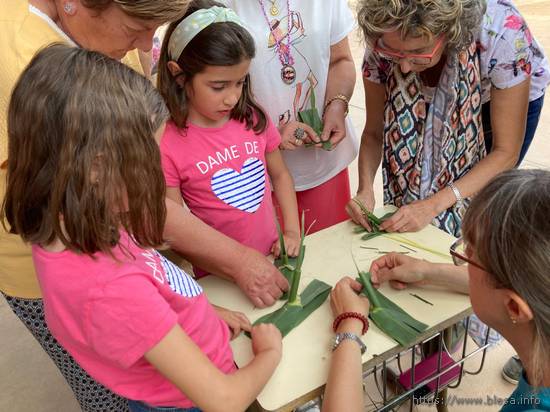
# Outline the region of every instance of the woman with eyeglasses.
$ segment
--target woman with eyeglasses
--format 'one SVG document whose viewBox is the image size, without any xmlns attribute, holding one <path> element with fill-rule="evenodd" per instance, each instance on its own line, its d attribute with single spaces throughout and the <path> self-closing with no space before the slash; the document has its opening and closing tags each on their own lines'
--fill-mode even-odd
<svg viewBox="0 0 550 412">
<path fill-rule="evenodd" d="M 359 155 L 359 188 L 356 198 L 371 211 L 374 207 L 373 181 L 381 161 L 384 184 L 384 204 L 395 204 L 400 209 L 379 228 L 392 232 L 406 232 L 417 231 L 431 223 L 456 236 L 460 235 L 461 221 L 471 196 L 482 189 L 491 178 L 521 162 L 534 135 L 543 102 L 545 89 L 550 81 L 550 68 L 542 50 L 514 5 L 509 0 L 390 0 L 359 0 L 358 21 L 368 45 L 363 67 L 367 117 Z M 370 228 L 356 202 L 351 201 L 346 208 L 354 221 Z"/>
<path fill-rule="evenodd" d="M 446 287 L 461 293 L 469 293 L 473 310 L 480 319 L 503 335 L 516 350 L 524 366 L 518 386 L 500 411 L 506 412 L 519 411 L 550 410 L 550 278 L 548 270 L 550 263 L 550 170 L 519 170 L 515 169 L 503 173 L 490 182 L 472 201 L 464 218 L 463 237 L 450 248 L 456 266 L 448 264 L 437 264 L 394 253 L 383 256 L 372 263 L 370 270 L 375 286 L 388 281 L 394 288 L 403 289 L 409 285 Z M 361 360 L 360 347 L 349 338 L 346 345 L 340 345 L 334 352 L 326 391 L 323 412 L 362 410 Z M 335 316 L 350 308 L 368 315 L 368 307 L 363 298 L 352 292 L 353 282 L 348 277 L 339 283 L 332 293 L 331 302 Z M 349 318 L 347 326 L 343 326 L 339 332 L 361 330 L 362 322 Z M 349 403 L 348 399 L 361 399 L 359 404 Z"/>
</svg>

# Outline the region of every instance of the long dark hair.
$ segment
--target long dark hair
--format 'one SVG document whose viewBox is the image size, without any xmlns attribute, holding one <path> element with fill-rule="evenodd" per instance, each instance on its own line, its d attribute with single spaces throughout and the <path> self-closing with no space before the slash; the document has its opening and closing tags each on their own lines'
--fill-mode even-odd
<svg viewBox="0 0 550 412">
<path fill-rule="evenodd" d="M 8 114 L 8 155 L 7 188 L 2 210 L 12 233 L 18 234 L 26 241 L 39 244 L 49 244 L 57 238 L 70 250 L 90 254 L 100 251 L 111 254 L 121 226 L 141 247 L 153 247 L 162 243 L 162 234 L 166 216 L 164 179 L 160 165 L 160 154 L 154 135 L 169 115 L 162 98 L 149 81 L 121 63 L 98 53 L 64 45 L 56 44 L 43 49 L 31 61 L 20 77 L 12 93 Z"/>
<path fill-rule="evenodd" d="M 231 66 L 239 64 L 245 59 L 252 59 L 255 55 L 255 47 L 254 40 L 248 31 L 236 23 L 230 22 L 212 23 L 196 35 L 183 50 L 177 61 L 183 71 L 182 75 L 186 84 L 192 80 L 195 75 L 201 72 L 208 66 Z M 214 6 L 224 7 L 222 4 L 209 0 L 195 0 L 190 4 L 184 17 L 170 24 L 165 35 L 159 60 L 158 79 L 158 89 L 164 98 L 171 114 L 173 122 L 180 128 L 186 128 L 188 113 L 188 102 L 184 87 L 182 88 L 168 69 L 168 63 L 171 59 L 168 50 L 168 44 L 172 33 L 184 18 L 201 9 L 207 9 Z M 267 115 L 253 98 L 250 75 L 246 75 L 241 98 L 231 112 L 231 118 L 240 122 L 245 122 L 247 130 L 251 129 L 258 134 L 264 132 L 267 126 Z"/>
</svg>

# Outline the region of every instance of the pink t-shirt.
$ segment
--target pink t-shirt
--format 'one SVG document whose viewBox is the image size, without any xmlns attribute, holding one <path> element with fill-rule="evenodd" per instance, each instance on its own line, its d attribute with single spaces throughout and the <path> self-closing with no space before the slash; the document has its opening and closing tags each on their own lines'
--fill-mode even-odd
<svg viewBox="0 0 550 412">
<path fill-rule="evenodd" d="M 277 149 L 281 140 L 279 132 L 270 121 L 264 133 L 258 135 L 252 130 L 246 130 L 244 124 L 234 120 L 230 120 L 219 128 L 203 128 L 190 123 L 186 131 L 180 129 L 170 121 L 167 125 L 160 146 L 162 158 L 162 165 L 168 187 L 179 187 L 183 198 L 192 213 L 209 225 L 245 245 L 254 248 L 264 254 L 269 254 L 271 247 L 277 238 L 275 220 L 265 154 Z M 195 273 L 200 276 L 205 273 L 195 268 Z"/>
<path fill-rule="evenodd" d="M 219 318 L 200 287 L 191 277 L 154 250 L 145 250 L 138 247 L 124 233 L 120 240 L 131 255 L 126 254 L 118 247 L 113 250 L 117 261 L 103 253 L 97 253 L 92 257 L 68 251 L 51 253 L 36 245 L 32 249 L 34 262 L 43 295 L 46 320 L 51 332 L 61 344 L 92 377 L 121 396 L 156 406 L 192 407 L 193 403 L 175 386 L 163 376 L 144 358 L 144 354 L 154 347 L 177 323 L 223 373 L 231 373 L 235 371 L 232 352 L 229 345 L 230 335 L 227 325 Z"/>
</svg>

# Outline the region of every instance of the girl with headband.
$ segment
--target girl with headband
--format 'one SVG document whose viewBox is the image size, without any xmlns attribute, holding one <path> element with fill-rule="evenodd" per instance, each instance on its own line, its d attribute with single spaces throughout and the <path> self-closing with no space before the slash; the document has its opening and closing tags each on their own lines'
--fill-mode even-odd
<svg viewBox="0 0 550 412">
<path fill-rule="evenodd" d="M 173 23 L 168 27 L 162 48 L 159 64 L 158 87 L 166 102 L 171 115 L 160 144 L 168 197 L 181 203 L 182 199 L 192 212 L 209 225 L 240 242 L 265 254 L 279 254 L 275 215 L 271 197 L 271 184 L 280 204 L 284 239 L 290 256 L 297 255 L 300 239 L 297 205 L 292 179 L 278 149 L 281 139 L 278 131 L 252 96 L 249 72 L 250 63 L 255 54 L 254 40 L 235 13 L 213 1 L 202 0 L 192 2 L 185 17 Z M 195 274 L 202 277 L 207 272 L 195 267 Z"/>
</svg>

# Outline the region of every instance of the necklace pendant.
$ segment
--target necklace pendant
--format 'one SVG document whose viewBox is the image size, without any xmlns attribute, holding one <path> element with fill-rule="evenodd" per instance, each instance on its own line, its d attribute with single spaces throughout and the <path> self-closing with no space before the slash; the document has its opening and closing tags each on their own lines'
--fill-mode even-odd
<svg viewBox="0 0 550 412">
<path fill-rule="evenodd" d="M 273 3 L 270 9 L 270 14 L 273 16 L 277 16 L 279 14 L 279 10 L 277 6 L 274 4 Z"/>
<path fill-rule="evenodd" d="M 296 79 L 296 71 L 295 69 L 292 65 L 286 64 L 282 66 L 281 73 L 281 78 L 284 84 L 290 85 L 294 83 Z"/>
</svg>

